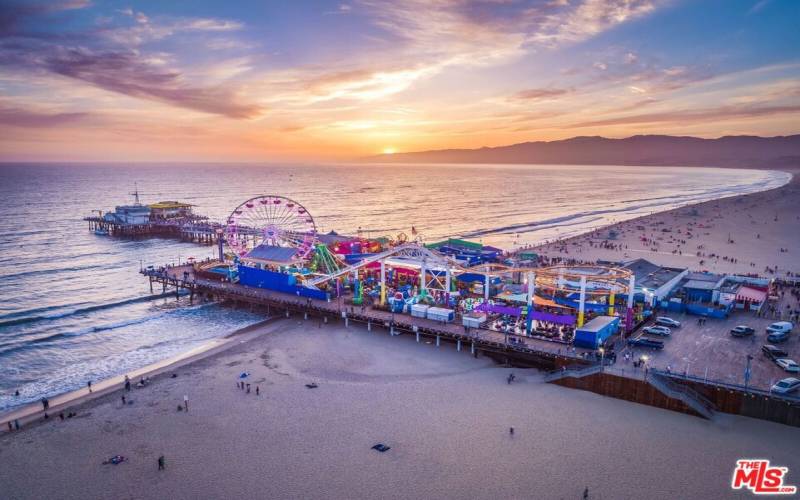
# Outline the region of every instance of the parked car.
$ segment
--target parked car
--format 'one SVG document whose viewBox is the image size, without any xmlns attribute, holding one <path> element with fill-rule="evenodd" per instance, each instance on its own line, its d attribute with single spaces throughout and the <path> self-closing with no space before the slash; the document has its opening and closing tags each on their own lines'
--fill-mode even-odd
<svg viewBox="0 0 800 500">
<path fill-rule="evenodd" d="M 756 331 L 751 327 L 743 325 L 739 325 L 730 330 L 730 334 L 735 337 L 743 337 L 753 335 Z"/>
<path fill-rule="evenodd" d="M 791 378 L 786 378 L 779 381 L 772 386 L 771 391 L 778 394 L 787 394 L 792 392 L 800 388 L 800 379 L 789 377 Z"/>
<path fill-rule="evenodd" d="M 677 328 L 681 326 L 681 323 L 678 321 L 668 317 L 656 317 L 655 323 L 658 325 L 669 327 Z"/>
<path fill-rule="evenodd" d="M 779 333 L 790 333 L 793 328 L 793 323 L 786 321 L 782 321 L 780 322 L 776 322 L 769 325 L 766 329 L 768 334 Z"/>
<path fill-rule="evenodd" d="M 629 339 L 627 343 L 629 346 L 636 347 L 642 347 L 654 349 L 663 349 L 664 343 L 660 341 L 644 338 L 637 338 L 635 339 Z"/>
<path fill-rule="evenodd" d="M 654 335 L 667 337 L 671 335 L 671 331 L 669 328 L 662 326 L 649 326 L 642 329 L 643 333 Z"/>
<path fill-rule="evenodd" d="M 779 343 L 784 342 L 788 340 L 791 332 L 771 332 L 767 337 L 767 341 L 774 343 Z"/>
<path fill-rule="evenodd" d="M 794 361 L 788 358 L 779 358 L 775 360 L 775 363 L 785 371 L 787 372 L 794 373 L 800 372 L 800 366 Z"/>
<path fill-rule="evenodd" d="M 762 351 L 769 359 L 774 360 L 782 358 L 788 356 L 787 352 L 773 345 L 766 344 L 762 346 Z"/>
</svg>

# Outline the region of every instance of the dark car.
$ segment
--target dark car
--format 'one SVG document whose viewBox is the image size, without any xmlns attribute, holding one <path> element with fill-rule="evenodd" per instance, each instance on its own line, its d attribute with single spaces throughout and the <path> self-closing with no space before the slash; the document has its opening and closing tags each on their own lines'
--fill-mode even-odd
<svg viewBox="0 0 800 500">
<path fill-rule="evenodd" d="M 762 346 L 762 351 L 769 359 L 774 360 L 788 356 L 787 352 L 777 347 L 772 345 L 767 344 Z"/>
<path fill-rule="evenodd" d="M 627 343 L 629 346 L 636 347 L 641 347 L 655 349 L 664 349 L 664 342 L 645 338 L 638 338 L 636 339 L 629 339 Z"/>
<path fill-rule="evenodd" d="M 730 330 L 730 334 L 735 337 L 743 337 L 753 335 L 756 330 L 751 327 L 743 325 L 739 325 Z"/>
</svg>

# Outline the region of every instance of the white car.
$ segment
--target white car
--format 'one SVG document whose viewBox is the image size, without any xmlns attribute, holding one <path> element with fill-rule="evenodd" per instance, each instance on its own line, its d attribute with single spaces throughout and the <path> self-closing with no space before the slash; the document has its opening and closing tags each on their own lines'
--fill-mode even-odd
<svg viewBox="0 0 800 500">
<path fill-rule="evenodd" d="M 773 323 L 766 328 L 767 334 L 787 334 L 791 332 L 793 328 L 793 323 L 786 321 L 782 321 Z"/>
<path fill-rule="evenodd" d="M 775 359 L 775 363 L 785 371 L 788 372 L 795 373 L 800 372 L 800 366 L 794 361 L 788 358 L 780 358 L 776 360 Z"/>
<path fill-rule="evenodd" d="M 662 326 L 649 326 L 642 329 L 642 331 L 646 334 L 661 336 L 667 337 L 671 335 L 671 331 L 669 328 Z"/>
<path fill-rule="evenodd" d="M 787 394 L 796 390 L 800 387 L 800 379 L 789 377 L 791 378 L 786 378 L 779 381 L 772 386 L 771 391 L 778 394 Z"/>
<path fill-rule="evenodd" d="M 681 323 L 678 321 L 668 317 L 656 317 L 655 323 L 658 325 L 669 327 L 677 328 L 681 326 Z"/>
</svg>

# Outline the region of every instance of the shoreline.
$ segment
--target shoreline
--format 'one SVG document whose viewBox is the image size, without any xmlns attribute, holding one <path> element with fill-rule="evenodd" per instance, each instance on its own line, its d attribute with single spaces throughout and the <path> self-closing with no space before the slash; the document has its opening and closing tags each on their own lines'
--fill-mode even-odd
<svg viewBox="0 0 800 500">
<path fill-rule="evenodd" d="M 724 215 L 730 216 L 730 210 L 743 204 L 752 203 L 750 208 L 775 211 L 777 220 L 777 214 L 782 213 L 789 216 L 797 215 L 795 208 L 781 212 L 779 208 L 774 208 L 770 205 L 778 198 L 788 197 L 790 203 L 800 190 L 800 167 L 777 169 L 790 175 L 789 181 L 781 186 L 749 193 L 722 197 L 695 203 L 690 203 L 669 209 L 597 226 L 579 233 L 514 250 L 514 254 L 523 251 L 533 251 L 549 258 L 571 259 L 580 262 L 593 262 L 598 260 L 613 261 L 622 261 L 643 258 L 668 267 L 674 265 L 676 254 L 664 252 L 650 252 L 646 248 L 638 249 L 625 248 L 625 255 L 620 254 L 621 248 L 617 252 L 609 251 L 601 252 L 599 248 L 592 248 L 592 244 L 596 244 L 607 241 L 616 242 L 611 236 L 610 232 L 624 233 L 631 230 L 630 226 L 639 226 L 661 224 L 668 218 L 675 219 L 686 216 L 685 212 L 722 211 L 729 210 Z M 768 276 L 763 267 L 730 269 L 734 266 L 728 266 L 727 272 L 734 274 L 757 274 Z M 783 272 L 800 273 L 800 257 L 797 262 L 793 269 L 782 268 Z M 689 258 L 695 255 L 681 254 L 685 258 L 687 268 L 694 271 L 701 271 L 700 267 L 693 268 L 688 262 Z M 582 244 L 578 252 L 570 252 L 568 247 Z M 746 228 L 739 226 L 734 229 L 746 233 Z M 777 273 L 771 277 L 786 277 Z M 729 251 L 735 256 L 737 248 Z M 789 248 L 792 246 L 787 244 L 779 248 Z M 764 199 L 773 195 L 775 199 Z M 786 231 L 786 236 L 790 235 L 792 231 Z M 641 253 L 635 256 L 631 253 Z M 768 249 L 761 252 L 767 253 Z"/>
<path fill-rule="evenodd" d="M 192 349 L 131 371 L 127 374 L 132 381 L 145 376 L 153 377 L 215 355 L 237 344 L 232 339 L 236 337 L 246 336 L 247 342 L 272 330 L 263 331 L 277 318 L 269 318 L 254 324 L 237 329 L 222 337 L 208 341 Z M 591 228 L 577 234 L 527 247 L 515 249 L 512 253 L 535 250 L 550 252 L 555 247 L 561 247 L 591 236 L 601 231 L 608 231 L 625 224 L 640 222 L 655 216 L 672 214 L 688 208 L 699 207 L 724 200 L 732 201 L 779 191 L 800 183 L 800 167 L 795 169 L 767 169 L 749 168 L 753 170 L 773 170 L 787 173 L 791 176 L 788 182 L 780 186 L 764 190 L 712 199 L 696 203 L 688 203 L 668 210 L 656 212 Z M 51 404 L 47 414 L 57 417 L 58 412 L 75 405 L 80 405 L 120 391 L 124 380 L 124 374 L 94 382 L 91 394 L 86 387 L 65 392 L 49 398 Z M 27 403 L 0 414 L 0 428 L 6 428 L 8 423 L 18 419 L 22 426 L 38 421 L 43 422 L 44 411 L 40 402 Z"/>
<path fill-rule="evenodd" d="M 418 498 L 529 498 L 532 491 L 545 498 L 578 498 L 587 485 L 593 498 L 667 498 L 674 498 L 678 481 L 685 498 L 730 498 L 730 471 L 741 456 L 766 456 L 795 470 L 798 428 L 722 413 L 712 422 L 692 416 L 546 383 L 538 370 L 505 367 L 482 355 L 477 359 L 449 344 L 417 343 L 411 335 L 396 336 L 334 322 L 324 325 L 298 319 L 275 322 L 276 334 L 260 336 L 184 367 L 175 379 L 165 373 L 146 388 L 131 392 L 132 404 L 121 406 L 118 393 L 85 403 L 75 418 L 31 426 L 25 434 L 0 436 L 0 481 L 8 498 L 128 498 L 134 491 L 137 498 L 333 498 Z M 247 371 L 251 392 L 236 386 L 241 372 Z M 102 465 L 116 454 L 126 458 L 121 465 Z M 189 412 L 175 410 L 189 394 Z M 392 449 L 382 454 L 371 449 L 378 442 Z M 157 470 L 157 458 L 166 456 L 166 470 Z M 486 464 L 492 464 L 492 479 L 486 480 Z M 512 371 L 518 377 L 512 385 L 505 380 Z M 577 482 L 573 476 L 576 467 L 583 472 Z M 575 452 L 580 449 L 593 449 L 590 455 Z M 41 468 L 55 459 L 59 466 Z"/>
<path fill-rule="evenodd" d="M 155 380 L 162 377 L 168 372 L 217 355 L 236 345 L 252 340 L 275 330 L 269 326 L 277 326 L 282 318 L 269 318 L 235 330 L 222 337 L 207 341 L 192 349 L 136 369 L 127 373 L 132 383 L 141 378 L 148 377 Z M 65 392 L 49 398 L 50 406 L 47 412 L 50 419 L 57 419 L 60 411 L 94 402 L 124 390 L 124 374 L 93 382 L 91 393 L 87 387 Z M 0 431 L 8 432 L 7 428 L 9 422 L 19 421 L 21 428 L 46 422 L 41 402 L 35 402 L 22 405 L 0 414 Z"/>
<path fill-rule="evenodd" d="M 568 242 L 598 231 L 607 230 L 619 225 L 645 219 L 660 214 L 667 214 L 688 208 L 696 207 L 715 202 L 726 200 L 733 200 L 770 192 L 782 190 L 796 182 L 800 181 L 800 167 L 792 169 L 752 168 L 739 168 L 729 167 L 736 170 L 763 170 L 786 173 L 790 175 L 789 181 L 779 186 L 745 193 L 732 194 L 700 201 L 692 201 L 664 210 L 659 210 L 622 220 L 616 220 L 594 226 L 588 226 L 581 229 L 576 233 L 558 237 L 558 238 L 516 248 L 511 253 L 533 250 L 545 246 Z M 688 167 L 692 168 L 704 168 L 702 167 Z M 710 168 L 722 168 L 720 167 L 706 167 Z"/>
</svg>

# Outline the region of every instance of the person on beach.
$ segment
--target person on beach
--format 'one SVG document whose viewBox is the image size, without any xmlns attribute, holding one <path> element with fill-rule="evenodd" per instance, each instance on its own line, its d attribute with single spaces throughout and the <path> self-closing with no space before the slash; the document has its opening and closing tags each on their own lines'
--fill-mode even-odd
<svg viewBox="0 0 800 500">
<path fill-rule="evenodd" d="M 251 389 L 250 385 L 252 384 L 248 383 L 246 385 L 246 393 L 248 393 L 249 394 Z"/>
<path fill-rule="evenodd" d="M 121 397 L 122 404 L 123 406 L 126 405 L 126 396 L 123 394 Z"/>
<path fill-rule="evenodd" d="M 260 395 L 260 391 L 259 386 L 256 386 L 256 395 Z"/>
<path fill-rule="evenodd" d="M 19 421 L 20 420 L 16 419 L 14 421 L 14 427 L 16 431 L 20 430 L 20 426 Z"/>
<path fill-rule="evenodd" d="M 128 375 L 125 375 L 125 382 L 124 384 L 125 390 L 129 392 L 131 389 L 131 384 Z"/>
<path fill-rule="evenodd" d="M 9 422 L 11 421 L 7 422 L 9 432 L 13 431 L 13 427 L 11 422 Z"/>
<path fill-rule="evenodd" d="M 92 383 L 90 379 L 87 383 L 88 389 L 91 394 L 92 392 Z"/>
<path fill-rule="evenodd" d="M 20 394 L 19 390 L 16 390 L 15 392 L 15 396 L 18 397 Z"/>
<path fill-rule="evenodd" d="M 588 499 L 589 493 L 588 487 L 586 487 L 583 493 L 583 499 L 586 500 Z"/>
<path fill-rule="evenodd" d="M 158 459 L 158 471 L 165 470 L 165 459 L 164 455 L 160 455 Z"/>
</svg>

